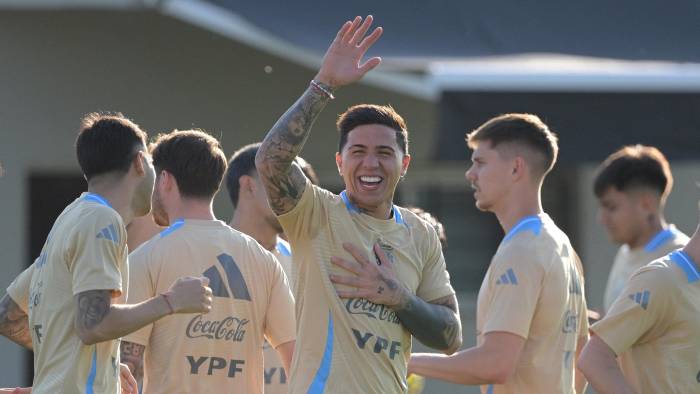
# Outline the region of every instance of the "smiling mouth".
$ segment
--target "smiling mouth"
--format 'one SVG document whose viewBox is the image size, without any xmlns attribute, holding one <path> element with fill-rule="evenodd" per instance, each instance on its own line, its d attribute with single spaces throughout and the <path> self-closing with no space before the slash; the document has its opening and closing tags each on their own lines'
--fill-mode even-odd
<svg viewBox="0 0 700 394">
<path fill-rule="evenodd" d="M 383 181 L 382 177 L 376 176 L 360 176 L 359 179 L 359 183 L 362 188 L 366 190 L 376 190 L 380 186 Z"/>
</svg>

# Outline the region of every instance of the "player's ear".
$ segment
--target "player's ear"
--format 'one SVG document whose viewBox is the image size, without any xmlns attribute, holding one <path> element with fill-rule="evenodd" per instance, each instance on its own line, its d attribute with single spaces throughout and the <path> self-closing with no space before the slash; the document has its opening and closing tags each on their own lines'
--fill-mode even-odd
<svg viewBox="0 0 700 394">
<path fill-rule="evenodd" d="M 239 187 L 241 192 L 252 194 L 255 186 L 252 177 L 248 175 L 242 175 L 239 179 Z"/>
<path fill-rule="evenodd" d="M 140 150 L 134 157 L 131 164 L 131 168 L 135 171 L 135 173 L 141 177 L 146 174 L 148 164 L 147 161 L 148 160 L 144 152 Z"/>
<path fill-rule="evenodd" d="M 512 168 L 511 166 L 512 175 L 515 180 L 519 180 L 524 176 L 527 169 L 527 164 L 525 160 L 522 156 L 516 156 L 512 161 Z"/>
<path fill-rule="evenodd" d="M 402 166 L 401 177 L 404 177 L 408 169 L 410 164 L 411 158 L 410 154 L 404 154 L 402 160 Z"/>
<path fill-rule="evenodd" d="M 645 192 L 640 195 L 639 202 L 642 209 L 646 212 L 652 212 L 656 211 L 659 204 L 659 197 L 653 193 L 649 192 Z"/>
<path fill-rule="evenodd" d="M 335 157 L 337 167 L 338 171 L 342 178 L 342 156 L 340 152 L 336 152 Z"/>
</svg>

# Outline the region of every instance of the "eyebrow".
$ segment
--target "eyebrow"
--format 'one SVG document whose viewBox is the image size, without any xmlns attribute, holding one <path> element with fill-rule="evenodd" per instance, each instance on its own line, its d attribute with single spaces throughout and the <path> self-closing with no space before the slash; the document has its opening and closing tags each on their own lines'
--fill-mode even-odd
<svg viewBox="0 0 700 394">
<path fill-rule="evenodd" d="M 384 145 L 380 145 L 375 148 L 376 150 L 385 149 L 391 150 L 392 152 L 396 150 L 391 146 Z M 350 148 L 347 149 L 359 148 L 363 149 L 367 149 L 369 148 L 365 145 L 361 144 L 354 144 L 348 147 Z"/>
</svg>

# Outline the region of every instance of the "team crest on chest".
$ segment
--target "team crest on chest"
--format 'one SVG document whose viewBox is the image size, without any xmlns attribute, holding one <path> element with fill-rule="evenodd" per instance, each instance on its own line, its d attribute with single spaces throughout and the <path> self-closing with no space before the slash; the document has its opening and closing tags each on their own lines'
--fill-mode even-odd
<svg viewBox="0 0 700 394">
<path fill-rule="evenodd" d="M 395 257 L 393 252 L 394 248 L 391 245 L 387 244 L 381 240 L 378 240 L 377 243 L 379 243 L 380 247 L 387 256 L 393 265 L 394 262 L 395 264 Z M 375 257 L 377 265 L 381 265 L 381 261 L 378 255 L 377 256 L 375 252 Z"/>
</svg>

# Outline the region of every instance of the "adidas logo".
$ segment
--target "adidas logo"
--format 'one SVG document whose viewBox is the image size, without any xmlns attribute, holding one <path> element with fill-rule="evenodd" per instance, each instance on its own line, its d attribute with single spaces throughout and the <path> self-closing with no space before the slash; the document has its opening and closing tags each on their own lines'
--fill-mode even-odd
<svg viewBox="0 0 700 394">
<path fill-rule="evenodd" d="M 109 240 L 115 243 L 119 243 L 119 239 L 118 234 L 113 224 L 110 224 L 110 225 L 104 228 L 97 234 L 96 238 L 99 239 L 104 239 Z"/>
<path fill-rule="evenodd" d="M 216 265 L 212 266 L 202 274 L 209 279 L 209 286 L 212 290 L 213 297 L 230 298 L 244 300 L 251 300 L 249 291 L 242 274 L 239 268 L 231 256 L 227 254 L 222 254 L 216 257 L 220 265 L 223 269 L 227 280 L 224 281 Z"/>
<path fill-rule="evenodd" d="M 506 272 L 505 274 L 501 275 L 499 279 L 496 282 L 497 285 L 502 285 L 510 284 L 517 285 L 518 281 L 516 276 L 513 270 L 509 268 Z"/>
<path fill-rule="evenodd" d="M 642 292 L 638 292 L 634 294 L 630 294 L 628 297 L 633 301 L 638 304 L 645 310 L 647 309 L 649 303 L 650 293 L 648 290 L 646 290 Z"/>
</svg>

